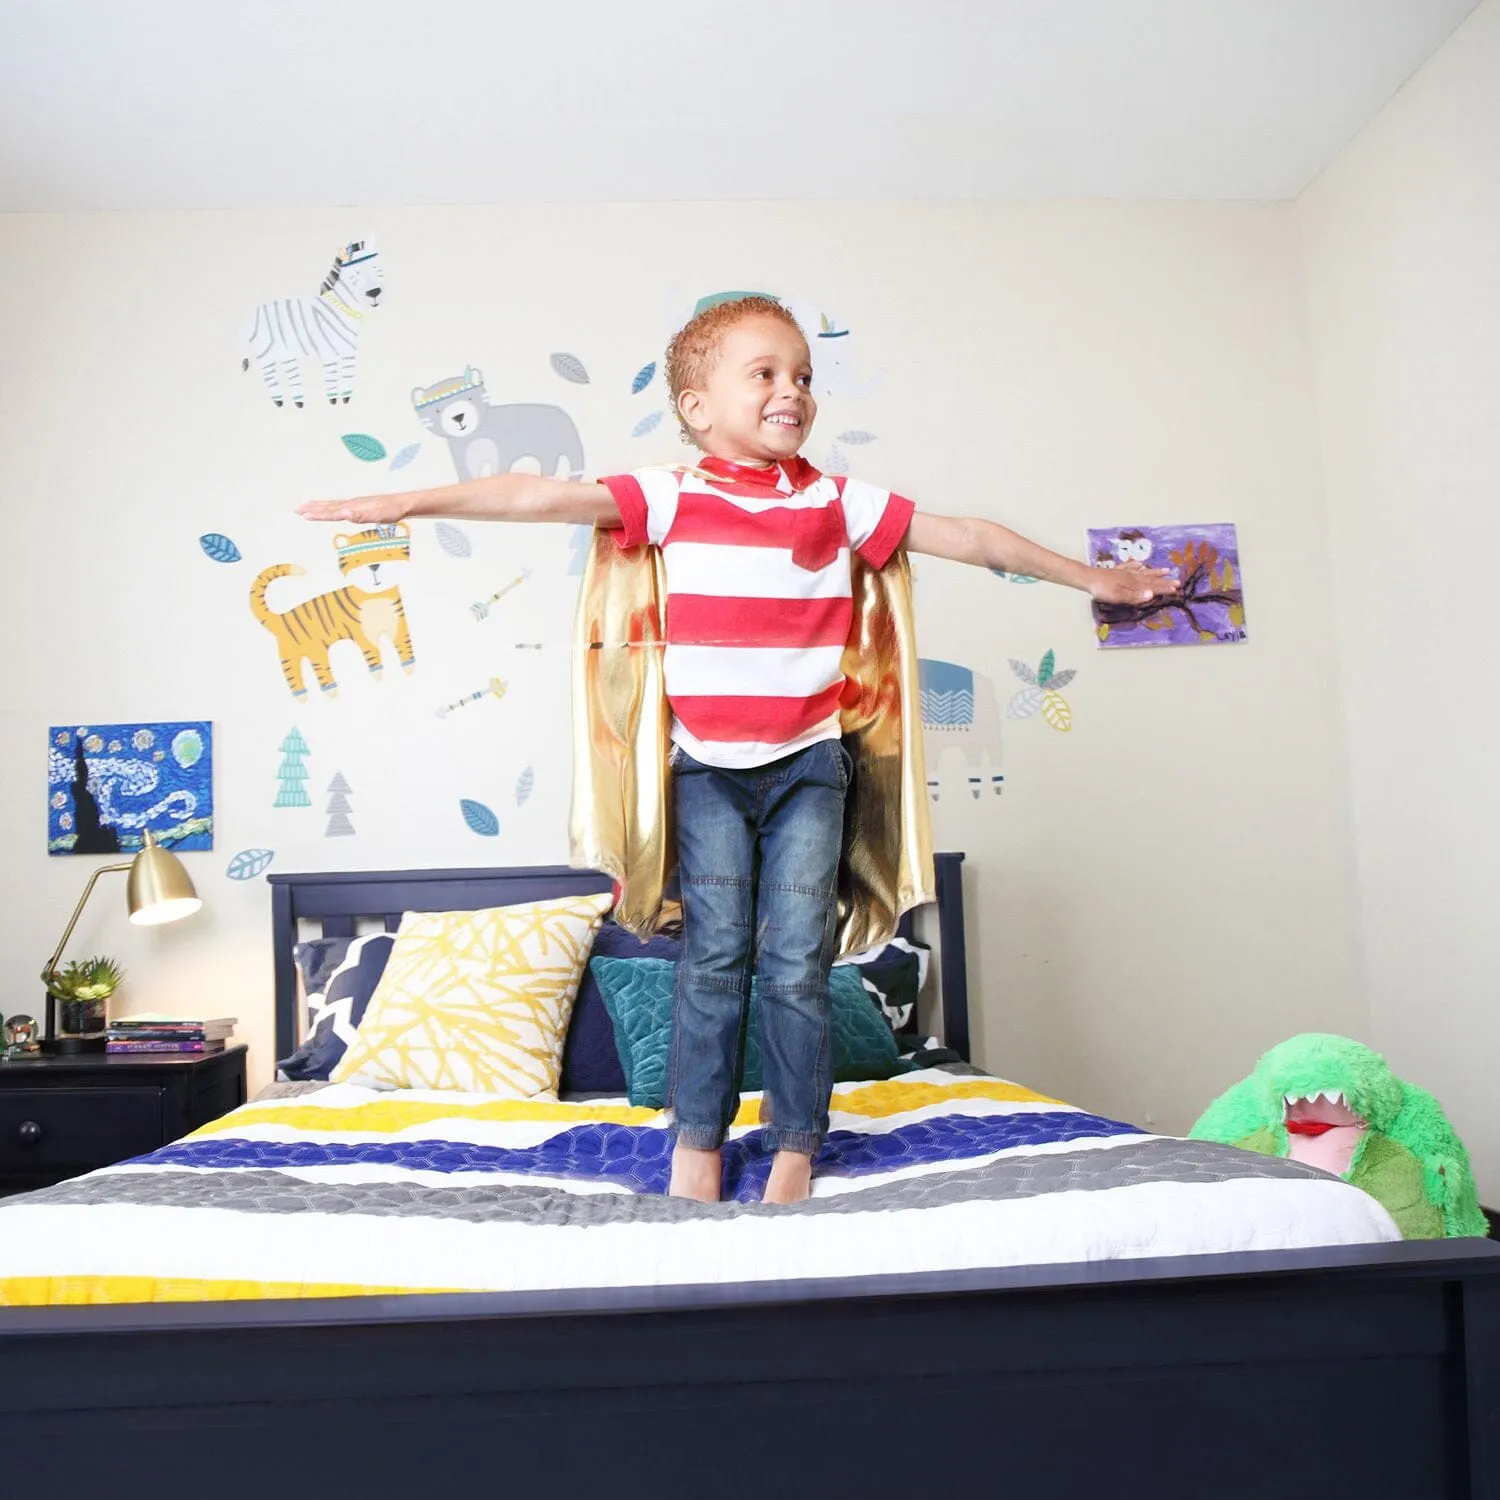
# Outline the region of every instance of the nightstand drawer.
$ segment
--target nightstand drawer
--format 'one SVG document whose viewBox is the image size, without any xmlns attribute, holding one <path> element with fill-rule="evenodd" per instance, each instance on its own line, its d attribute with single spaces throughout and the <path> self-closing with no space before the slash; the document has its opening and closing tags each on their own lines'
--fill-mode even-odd
<svg viewBox="0 0 1500 1500">
<path fill-rule="evenodd" d="M 8 1171 L 101 1165 L 150 1152 L 162 1144 L 163 1090 L 149 1087 L 9 1089 L 0 1092 L 0 1169 Z"/>
</svg>

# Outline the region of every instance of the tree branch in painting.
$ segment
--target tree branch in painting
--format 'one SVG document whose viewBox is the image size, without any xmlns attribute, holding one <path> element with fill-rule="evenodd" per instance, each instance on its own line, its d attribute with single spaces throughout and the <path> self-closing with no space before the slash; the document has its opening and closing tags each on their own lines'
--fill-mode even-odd
<svg viewBox="0 0 1500 1500">
<path fill-rule="evenodd" d="M 1215 632 L 1204 625 L 1195 611 L 1213 605 L 1226 606 L 1230 624 L 1237 628 L 1244 625 L 1243 595 L 1235 577 L 1233 564 L 1226 558 L 1221 563 L 1218 550 L 1208 541 L 1190 541 L 1169 556 L 1177 567 L 1181 590 L 1175 595 L 1160 596 L 1141 603 L 1095 601 L 1095 618 L 1106 625 L 1141 625 L 1150 630 L 1168 629 L 1173 623 L 1173 611 L 1180 612 L 1199 637 L 1214 639 Z"/>
</svg>

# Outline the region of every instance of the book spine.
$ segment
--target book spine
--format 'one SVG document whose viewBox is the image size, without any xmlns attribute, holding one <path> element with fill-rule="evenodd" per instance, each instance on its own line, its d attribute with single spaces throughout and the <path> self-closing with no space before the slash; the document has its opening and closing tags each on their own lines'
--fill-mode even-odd
<svg viewBox="0 0 1500 1500">
<path fill-rule="evenodd" d="M 150 1039 L 223 1040 L 232 1035 L 232 1031 L 218 1030 L 200 1027 L 176 1028 L 130 1026 L 116 1023 L 107 1027 L 108 1034 L 122 1039 L 135 1038 Z"/>
<path fill-rule="evenodd" d="M 157 1029 L 109 1028 L 107 1034 L 110 1040 L 169 1041 L 205 1041 L 211 1039 L 208 1034 L 201 1031 L 165 1031 Z"/>
<path fill-rule="evenodd" d="M 110 1023 L 108 1030 L 112 1031 L 145 1033 L 167 1035 L 197 1035 L 222 1036 L 231 1034 L 234 1027 L 204 1023 L 147 1023 L 120 1019 Z"/>
<path fill-rule="evenodd" d="M 114 1018 L 110 1024 L 112 1028 L 172 1031 L 201 1031 L 225 1033 L 235 1030 L 236 1020 L 228 1018 L 194 1018 L 158 1019 L 125 1015 Z"/>
<path fill-rule="evenodd" d="M 210 1048 L 210 1044 L 200 1041 L 119 1041 L 111 1040 L 106 1042 L 106 1053 L 162 1052 L 167 1053 L 197 1053 L 209 1050 L 223 1050 L 218 1045 Z"/>
</svg>

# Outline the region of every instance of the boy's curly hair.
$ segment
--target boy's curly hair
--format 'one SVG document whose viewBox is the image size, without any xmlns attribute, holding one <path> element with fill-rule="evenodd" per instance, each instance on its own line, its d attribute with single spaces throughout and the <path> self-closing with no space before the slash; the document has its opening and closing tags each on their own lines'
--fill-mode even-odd
<svg viewBox="0 0 1500 1500">
<path fill-rule="evenodd" d="M 682 390 L 698 387 L 712 366 L 722 339 L 729 329 L 747 318 L 761 316 L 778 319 L 805 337 L 803 330 L 789 310 L 775 298 L 764 295 L 752 295 L 714 303 L 698 312 L 671 339 L 665 352 L 665 372 L 671 402 L 684 442 L 696 445 L 696 439 L 681 415 L 678 401 Z"/>
</svg>

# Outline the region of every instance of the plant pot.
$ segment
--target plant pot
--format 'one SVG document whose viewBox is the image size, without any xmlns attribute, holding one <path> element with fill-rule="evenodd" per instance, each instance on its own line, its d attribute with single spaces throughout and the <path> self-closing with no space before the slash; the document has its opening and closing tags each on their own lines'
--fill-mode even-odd
<svg viewBox="0 0 1500 1500">
<path fill-rule="evenodd" d="M 101 997 L 94 999 L 64 999 L 59 1002 L 59 1035 L 90 1036 L 103 1033 L 107 1025 L 107 998 Z"/>
</svg>

